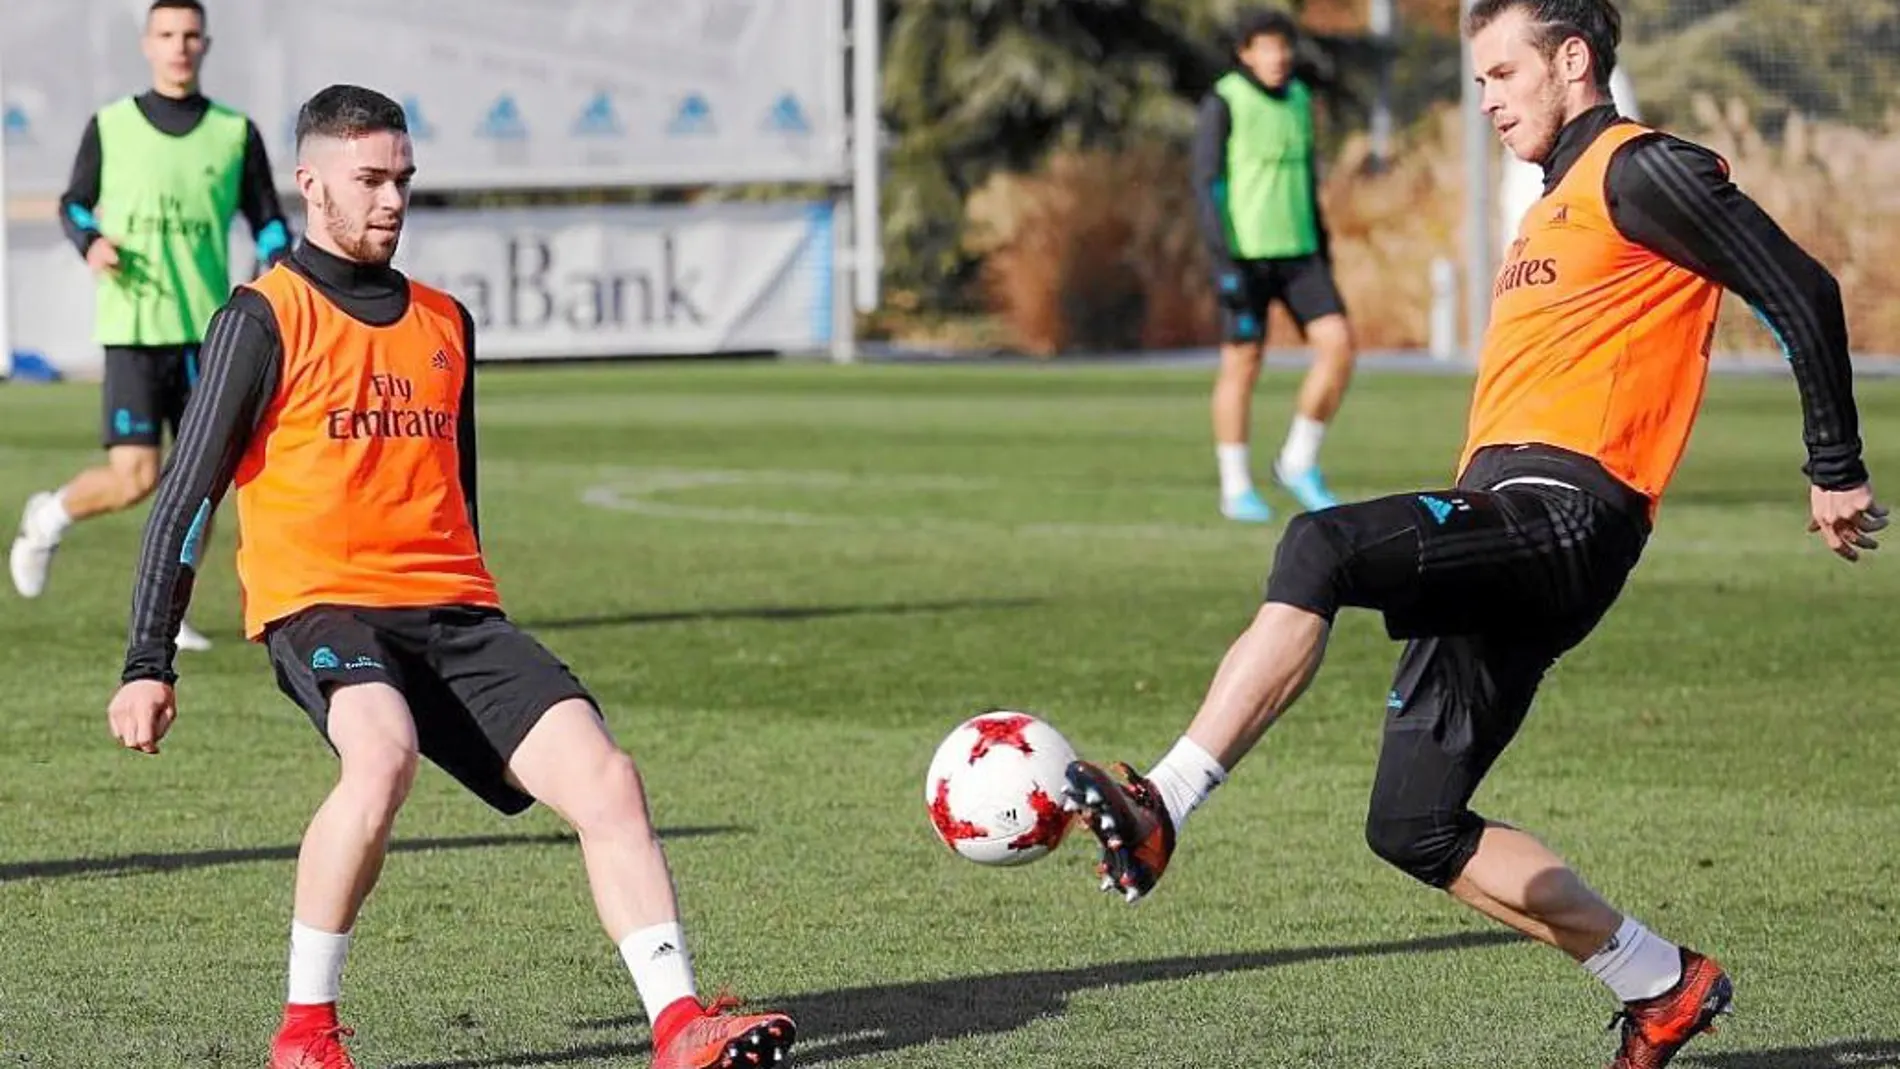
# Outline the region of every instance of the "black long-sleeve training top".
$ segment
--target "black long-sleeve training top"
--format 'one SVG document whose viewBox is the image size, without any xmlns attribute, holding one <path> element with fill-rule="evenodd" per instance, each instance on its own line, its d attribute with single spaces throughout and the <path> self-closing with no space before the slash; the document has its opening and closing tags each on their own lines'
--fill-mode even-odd
<svg viewBox="0 0 1900 1069">
<path fill-rule="evenodd" d="M 1848 334 L 1840 289 L 1831 273 L 1791 239 L 1762 208 L 1733 184 L 1716 154 L 1679 138 L 1662 135 L 1637 139 L 1617 151 L 1607 172 L 1607 203 L 1613 224 L 1630 240 L 1742 297 L 1775 334 L 1793 371 L 1801 398 L 1807 459 L 1803 470 L 1815 485 L 1832 490 L 1850 489 L 1868 481 L 1853 394 Z M 1600 133 L 1625 119 L 1609 104 L 1581 114 L 1565 126 L 1544 166 L 1546 194 L 1552 191 Z"/>
<path fill-rule="evenodd" d="M 146 525 L 136 577 L 123 682 L 149 678 L 174 683 L 175 634 L 191 598 L 204 526 L 225 495 L 257 429 L 274 401 L 284 362 L 283 347 L 272 308 L 258 292 L 242 286 L 211 319 L 201 351 L 201 379 L 190 400 Z M 303 242 L 280 265 L 304 276 L 345 313 L 369 326 L 387 326 L 400 320 L 409 310 L 408 280 L 393 268 L 354 263 Z M 475 420 L 475 343 L 472 316 L 458 300 L 464 327 L 466 371 L 455 423 L 460 475 L 473 528 L 479 541 Z"/>
</svg>

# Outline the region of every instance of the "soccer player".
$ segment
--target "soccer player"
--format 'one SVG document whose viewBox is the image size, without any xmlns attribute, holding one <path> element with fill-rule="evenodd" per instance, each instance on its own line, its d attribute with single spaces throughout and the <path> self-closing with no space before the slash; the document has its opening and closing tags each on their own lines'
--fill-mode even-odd
<svg viewBox="0 0 1900 1069">
<path fill-rule="evenodd" d="M 1144 776 L 1076 761 L 1066 794 L 1102 843 L 1104 886 L 1134 901 L 1157 886 L 1185 821 L 1300 695 L 1318 669 L 1336 611 L 1347 605 L 1381 611 L 1390 636 L 1407 641 L 1386 705 L 1385 730 L 1365 829 L 1370 848 L 1409 876 L 1573 957 L 1622 1003 L 1617 1069 L 1659 1068 L 1731 1003 L 1731 980 L 1715 960 L 1670 942 L 1604 901 L 1533 835 L 1471 811 L 1472 793 L 1521 725 L 1546 669 L 1594 630 L 1636 565 L 1701 403 L 1712 331 L 1724 289 L 1740 295 L 1769 322 L 1786 348 L 1802 403 L 1811 525 L 1837 555 L 1854 562 L 1888 521 L 1863 464 L 1843 308 L 1835 280 L 1729 181 L 1725 162 L 1705 149 L 1619 117 L 1606 90 L 1620 38 L 1620 16 L 1608 0 L 1477 0 L 1465 22 L 1486 113 L 1507 147 L 1544 168 L 1546 193 L 1523 221 L 1511 257 L 1501 269 L 1455 488 L 1364 501 L 1294 518 L 1280 542 L 1261 609 L 1227 653 L 1184 737 Z"/>
<path fill-rule="evenodd" d="M 233 482 L 241 538 L 237 558 L 248 639 L 266 644 L 281 690 L 302 708 L 340 760 L 340 778 L 309 824 L 297 863 L 286 1007 L 272 1050 L 271 1069 L 344 1069 L 351 1065 L 337 1011 L 341 974 L 359 910 L 379 875 L 392 823 L 424 756 L 504 815 L 543 801 L 576 829 L 600 920 L 617 945 L 653 1025 L 655 1069 L 774 1064 L 786 1057 L 795 1027 L 785 1014 L 736 1015 L 732 999 L 699 1000 L 667 862 L 650 821 L 638 770 L 610 735 L 594 700 L 565 664 L 507 619 L 481 552 L 477 511 L 473 320 L 460 302 L 391 268 L 416 167 L 401 105 L 370 89 L 338 84 L 307 100 L 297 119 L 298 182 L 306 207 L 306 237 L 283 263 L 236 291 L 210 321 L 203 383 L 186 412 L 178 447 L 157 494 L 138 565 L 123 685 L 109 707 L 110 727 L 125 747 L 153 754 L 177 715 L 172 635 L 196 582 L 202 524 Z"/>
<path fill-rule="evenodd" d="M 1315 358 L 1305 377 L 1288 434 L 1273 467 L 1276 479 L 1305 509 L 1320 510 L 1338 503 L 1322 479 L 1318 459 L 1322 439 L 1348 389 L 1355 358 L 1351 328 L 1332 274 L 1326 230 L 1319 206 L 1312 106 L 1308 87 L 1293 74 L 1297 27 L 1287 15 L 1269 11 L 1243 17 L 1235 33 L 1237 68 L 1220 79 L 1201 104 L 1192 159 L 1201 228 L 1215 271 L 1222 322 L 1220 365 L 1211 405 L 1223 515 L 1244 522 L 1270 522 L 1274 512 L 1253 485 L 1249 450 L 1251 399 L 1260 372 L 1269 303 L 1282 301 L 1314 350 Z"/>
<path fill-rule="evenodd" d="M 97 277 L 94 338 L 104 347 L 104 465 L 84 471 L 59 489 L 30 496 L 9 559 L 11 578 L 20 596 L 35 599 L 45 590 L 52 559 L 67 528 L 77 521 L 130 508 L 147 498 L 159 478 L 161 436 L 168 427 L 174 438 L 187 400 L 200 375 L 198 347 L 211 314 L 230 292 L 228 237 L 232 217 L 241 211 L 250 226 L 260 263 L 275 263 L 288 247 L 288 234 L 261 135 L 247 117 L 206 98 L 199 89 L 199 73 L 211 42 L 199 0 L 154 0 L 147 13 L 141 48 L 151 67 L 153 89 L 108 105 L 93 116 L 83 134 L 68 189 L 59 204 L 62 228 Z M 207 650 L 209 641 L 181 620 L 177 640 L 182 649 Z"/>
</svg>

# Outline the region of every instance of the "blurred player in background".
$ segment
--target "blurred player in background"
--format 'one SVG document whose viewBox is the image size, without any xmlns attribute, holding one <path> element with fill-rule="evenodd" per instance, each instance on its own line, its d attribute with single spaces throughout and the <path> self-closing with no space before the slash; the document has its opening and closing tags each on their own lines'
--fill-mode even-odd
<svg viewBox="0 0 1900 1069">
<path fill-rule="evenodd" d="M 153 89 L 100 109 L 83 133 L 68 190 L 60 202 L 61 225 L 97 278 L 94 339 L 104 347 L 104 466 L 82 472 L 63 487 L 31 496 L 10 553 L 11 580 L 22 597 L 37 598 L 45 588 L 54 555 L 67 528 L 76 521 L 131 508 L 149 496 L 159 477 L 161 438 L 167 426 L 175 438 L 186 402 L 199 376 L 198 347 L 212 313 L 230 292 L 228 253 L 231 220 L 241 212 L 250 226 L 260 262 L 271 263 L 283 255 L 289 240 L 262 137 L 247 117 L 206 98 L 199 89 L 199 74 L 211 41 L 199 0 L 155 0 L 147 12 L 141 47 L 151 67 Z M 208 649 L 209 641 L 181 621 L 177 640 L 182 649 Z"/>
<path fill-rule="evenodd" d="M 235 479 L 247 637 L 267 645 L 281 690 L 303 709 L 340 760 L 340 778 L 311 821 L 298 856 L 284 1016 L 272 1050 L 271 1069 L 349 1069 L 336 1005 L 355 922 L 382 869 L 389 833 L 424 756 L 504 815 L 544 802 L 576 829 L 600 921 L 616 944 L 654 1027 L 654 1069 L 768 1066 L 782 1061 L 793 1042 L 793 1022 L 781 1013 L 737 1015 L 733 999 L 699 1000 L 671 877 L 634 762 L 611 738 L 594 699 L 563 662 L 506 618 L 481 550 L 477 507 L 473 320 L 461 303 L 392 269 L 415 167 L 403 108 L 385 95 L 347 84 L 318 92 L 298 115 L 298 179 L 307 210 L 306 238 L 285 261 L 230 296 L 207 329 L 204 384 L 192 401 L 146 528 L 135 588 L 128 653 L 109 723 L 124 747 L 152 754 L 176 717 L 172 635 L 189 602 L 201 554 L 202 525 Z"/>
<path fill-rule="evenodd" d="M 1494 286 L 1495 299 L 1455 487 L 1355 503 L 1293 519 L 1280 542 L 1263 604 L 1251 626 L 1229 649 L 1189 730 L 1146 776 L 1078 761 L 1070 767 L 1069 805 L 1083 809 L 1104 850 L 1103 886 L 1135 900 L 1152 890 L 1168 865 L 1183 823 L 1299 697 L 1317 673 L 1337 611 L 1348 605 L 1381 611 L 1389 635 L 1407 642 L 1385 703 L 1385 730 L 1364 833 L 1373 851 L 1408 876 L 1569 955 L 1622 1002 L 1616 1069 L 1657 1069 L 1729 1007 L 1733 983 L 1717 961 L 1666 939 L 1608 903 L 1536 837 L 1471 810 L 1472 795 L 1518 731 L 1549 666 L 1589 636 L 1617 599 L 1646 544 L 1659 503 L 1676 472 L 1701 403 L 1723 289 L 1733 291 L 1765 318 L 1785 346 L 1802 404 L 1810 523 L 1834 553 L 1854 562 L 1889 521 L 1864 467 L 1844 311 L 1837 282 L 1729 179 L 1726 163 L 1710 151 L 1620 117 L 1608 92 L 1622 25 L 1609 0 L 1477 0 L 1465 23 L 1486 114 L 1510 151 L 1543 167 L 1545 193 L 1526 216 Z"/>
<path fill-rule="evenodd" d="M 1254 486 L 1249 453 L 1251 403 L 1262 360 L 1269 304 L 1282 302 L 1315 352 L 1301 389 L 1291 426 L 1273 468 L 1276 479 L 1306 510 L 1321 510 L 1337 503 L 1321 476 L 1318 458 L 1323 436 L 1347 392 L 1355 361 L 1352 333 L 1330 266 L 1327 235 L 1320 209 L 1312 106 L 1308 87 L 1294 73 L 1297 25 L 1285 14 L 1266 10 L 1243 17 L 1235 33 L 1237 68 L 1220 79 L 1201 105 L 1192 162 L 1201 227 L 1214 268 L 1222 321 L 1220 367 L 1212 401 L 1222 513 L 1235 521 L 1269 522 L 1274 512 Z"/>
</svg>

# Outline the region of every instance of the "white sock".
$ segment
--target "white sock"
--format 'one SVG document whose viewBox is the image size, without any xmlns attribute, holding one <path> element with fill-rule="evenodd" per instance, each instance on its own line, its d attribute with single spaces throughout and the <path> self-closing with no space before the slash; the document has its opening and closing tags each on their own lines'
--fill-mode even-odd
<svg viewBox="0 0 1900 1069">
<path fill-rule="evenodd" d="M 1317 463 L 1318 455 L 1327 424 L 1296 414 L 1291 424 L 1279 458 L 1279 467 L 1282 472 L 1290 476 L 1309 470 Z"/>
<path fill-rule="evenodd" d="M 1177 833 L 1190 813 L 1203 803 L 1215 788 L 1226 780 L 1226 772 L 1206 750 L 1184 735 L 1160 762 L 1146 773 L 1146 777 L 1161 793 L 1165 807 Z"/>
<path fill-rule="evenodd" d="M 665 1008 L 681 998 L 695 996 L 696 990 L 691 961 L 682 926 L 675 921 L 639 929 L 625 937 L 619 945 L 620 953 L 632 977 L 651 1025 Z"/>
<path fill-rule="evenodd" d="M 40 506 L 34 510 L 31 521 L 35 534 L 47 541 L 58 541 L 73 521 L 63 504 L 63 488 L 41 502 Z"/>
<path fill-rule="evenodd" d="M 1248 444 L 1224 444 L 1217 444 L 1217 459 L 1221 489 L 1224 498 L 1230 498 L 1253 488 L 1250 467 Z"/>
<path fill-rule="evenodd" d="M 1606 984 L 1621 1002 L 1632 1002 L 1656 997 L 1677 984 L 1681 976 L 1681 955 L 1678 947 L 1656 935 L 1635 919 L 1626 916 L 1617 932 L 1604 947 L 1582 964 L 1584 968 Z"/>
<path fill-rule="evenodd" d="M 316 929 L 292 920 L 287 1002 L 300 1005 L 334 1003 L 339 997 L 341 976 L 351 939 L 351 932 L 333 933 Z"/>
</svg>

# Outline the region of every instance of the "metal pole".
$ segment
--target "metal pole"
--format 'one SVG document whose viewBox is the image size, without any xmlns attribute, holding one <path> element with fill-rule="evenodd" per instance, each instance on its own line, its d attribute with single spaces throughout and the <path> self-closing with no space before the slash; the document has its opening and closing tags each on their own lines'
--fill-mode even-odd
<svg viewBox="0 0 1900 1069">
<path fill-rule="evenodd" d="M 1491 153 L 1494 142 L 1481 109 L 1480 93 L 1475 80 L 1475 70 L 1468 42 L 1460 41 L 1462 81 L 1461 110 L 1466 184 L 1466 290 L 1465 359 L 1467 364 L 1476 365 L 1488 319 L 1494 268 L 1491 228 L 1493 209 L 1490 178 Z M 1461 0 L 1461 13 L 1469 11 L 1475 0 Z"/>
<path fill-rule="evenodd" d="M 853 195 L 848 188 L 835 194 L 832 201 L 832 232 L 834 264 L 832 272 L 832 318 L 830 356 L 832 362 L 842 364 L 853 363 L 857 361 L 856 313 L 850 285 L 855 273 L 854 250 L 854 212 Z"/>
<path fill-rule="evenodd" d="M 878 307 L 880 296 L 881 258 L 880 193 L 880 51 L 881 5 L 879 0 L 853 0 L 853 130 L 854 174 L 853 178 L 855 301 L 857 311 L 869 313 Z"/>
<path fill-rule="evenodd" d="M 1392 159 L 1393 114 L 1391 101 L 1396 17 L 1394 0 L 1370 0 L 1369 32 L 1378 50 L 1378 82 L 1370 116 L 1371 155 L 1375 165 L 1382 168 Z"/>
</svg>

